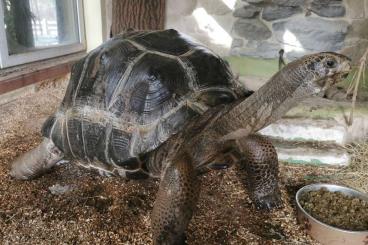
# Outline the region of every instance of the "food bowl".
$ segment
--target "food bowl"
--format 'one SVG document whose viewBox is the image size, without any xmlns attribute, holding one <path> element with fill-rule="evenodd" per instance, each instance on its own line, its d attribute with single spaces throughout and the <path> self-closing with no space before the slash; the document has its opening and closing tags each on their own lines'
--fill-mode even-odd
<svg viewBox="0 0 368 245">
<path fill-rule="evenodd" d="M 311 184 L 299 189 L 296 195 L 296 202 L 297 206 L 298 218 L 299 223 L 303 225 L 309 235 L 319 242 L 323 244 L 330 245 L 368 245 L 368 231 L 351 231 L 338 228 L 332 226 L 324 223 L 311 216 L 300 204 L 300 199 L 304 193 L 311 191 L 316 191 L 322 188 L 325 188 L 329 191 L 334 192 L 338 191 L 348 196 L 356 197 L 363 200 L 368 201 L 368 196 L 356 190 L 346 187 L 330 184 Z"/>
</svg>

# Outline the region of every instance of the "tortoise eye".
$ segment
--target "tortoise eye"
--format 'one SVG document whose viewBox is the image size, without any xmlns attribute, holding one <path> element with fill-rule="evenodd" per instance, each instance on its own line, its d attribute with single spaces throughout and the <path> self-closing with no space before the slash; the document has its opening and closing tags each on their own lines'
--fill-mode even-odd
<svg viewBox="0 0 368 245">
<path fill-rule="evenodd" d="M 333 68 L 336 66 L 336 62 L 333 60 L 327 60 L 326 65 L 328 66 L 326 67 Z"/>
</svg>

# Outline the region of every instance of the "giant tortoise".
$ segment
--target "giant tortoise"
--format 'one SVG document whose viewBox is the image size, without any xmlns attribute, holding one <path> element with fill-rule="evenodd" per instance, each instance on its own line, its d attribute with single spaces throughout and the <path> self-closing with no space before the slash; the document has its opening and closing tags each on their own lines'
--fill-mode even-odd
<svg viewBox="0 0 368 245">
<path fill-rule="evenodd" d="M 161 179 L 151 218 L 154 244 L 179 244 L 185 242 L 185 232 L 197 202 L 200 190 L 199 175 L 208 171 L 226 168 L 234 164 L 242 165 L 241 170 L 246 171 L 250 196 L 256 207 L 269 209 L 281 205 L 278 183 L 278 161 L 275 149 L 267 138 L 255 133 L 283 116 L 289 109 L 308 97 L 321 94 L 332 84 L 346 76 L 351 68 L 349 58 L 336 53 L 325 52 L 305 56 L 288 64 L 254 94 L 243 87 L 232 73 L 227 63 L 212 51 L 175 30 L 157 31 L 133 31 L 118 35 L 92 51 L 73 66 L 70 81 L 64 98 L 58 111 L 47 120 L 42 128 L 43 142 L 36 148 L 16 159 L 11 167 L 11 175 L 18 179 L 31 179 L 44 173 L 62 160 L 79 159 L 89 166 L 110 174 L 132 179 L 138 179 L 151 177 Z"/>
</svg>

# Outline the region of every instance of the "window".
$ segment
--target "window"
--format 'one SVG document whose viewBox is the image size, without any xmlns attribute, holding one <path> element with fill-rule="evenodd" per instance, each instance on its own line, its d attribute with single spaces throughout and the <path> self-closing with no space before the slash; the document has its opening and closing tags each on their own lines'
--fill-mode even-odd
<svg viewBox="0 0 368 245">
<path fill-rule="evenodd" d="M 0 0 L 0 64 L 1 68 L 22 64 L 30 62 L 64 55 L 81 51 L 85 49 L 84 25 L 83 21 L 82 0 Z"/>
</svg>

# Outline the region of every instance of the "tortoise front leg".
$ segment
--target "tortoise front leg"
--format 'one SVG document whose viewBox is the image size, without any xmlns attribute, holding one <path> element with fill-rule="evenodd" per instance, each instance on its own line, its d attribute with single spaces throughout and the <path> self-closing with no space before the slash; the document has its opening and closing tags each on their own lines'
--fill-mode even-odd
<svg viewBox="0 0 368 245">
<path fill-rule="evenodd" d="M 185 232 L 190 221 L 198 199 L 200 186 L 199 180 L 198 180 L 192 163 L 192 159 L 187 155 L 183 154 L 170 164 L 166 169 L 163 175 L 157 195 L 152 214 L 151 222 L 152 226 L 154 244 L 185 244 Z"/>
<path fill-rule="evenodd" d="M 236 145 L 241 156 L 238 162 L 240 170 L 245 170 L 247 175 L 246 184 L 250 192 L 251 198 L 257 208 L 264 209 L 270 209 L 281 206 L 280 190 L 278 184 L 278 159 L 276 151 L 270 140 L 263 136 L 256 134 L 258 135 L 251 135 L 243 139 L 237 140 Z"/>
<path fill-rule="evenodd" d="M 64 154 L 58 149 L 50 139 L 45 138 L 40 145 L 34 149 L 22 155 L 15 160 L 11 165 L 10 175 L 15 178 L 18 179 L 26 180 L 38 177 L 56 165 L 56 163 L 63 159 Z"/>
</svg>

